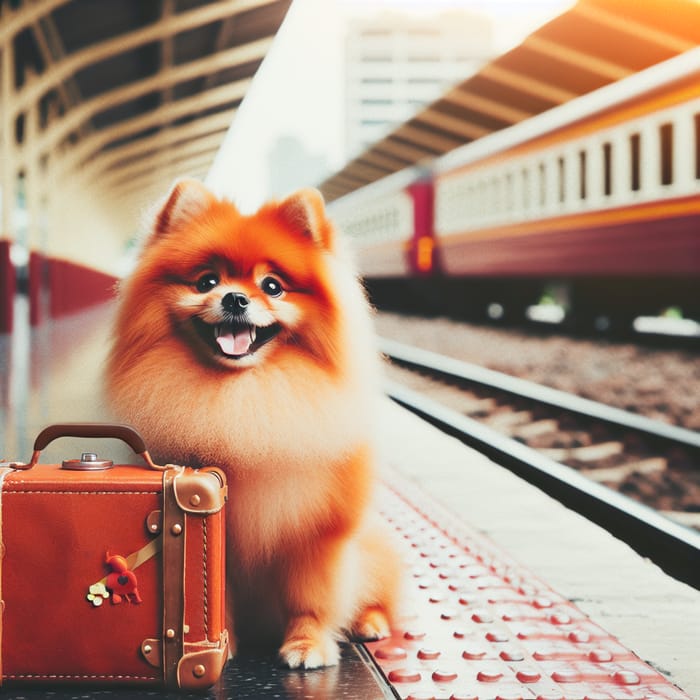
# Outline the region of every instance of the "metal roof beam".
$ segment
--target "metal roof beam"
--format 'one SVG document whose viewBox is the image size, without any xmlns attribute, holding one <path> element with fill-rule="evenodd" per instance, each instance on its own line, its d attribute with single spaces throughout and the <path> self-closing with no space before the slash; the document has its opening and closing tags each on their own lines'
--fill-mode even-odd
<svg viewBox="0 0 700 700">
<path fill-rule="evenodd" d="M 219 24 L 218 30 L 213 49 L 214 53 L 224 50 L 226 46 L 230 44 L 236 25 L 236 17 L 225 17 Z M 213 76 L 211 75 L 205 79 L 204 88 L 209 89 L 213 86 Z"/>
<path fill-rule="evenodd" d="M 406 167 L 406 163 L 402 160 L 397 159 L 385 154 L 381 154 L 374 150 L 373 148 L 358 156 L 358 159 L 371 165 L 383 168 L 389 172 L 393 172 L 402 169 Z"/>
<path fill-rule="evenodd" d="M 24 4 L 15 10 L 9 12 L 5 9 L 0 10 L 0 46 L 4 45 L 20 32 L 32 25 L 42 17 L 46 16 L 62 5 L 72 0 L 37 0 L 28 4 Z"/>
<path fill-rule="evenodd" d="M 331 186 L 351 189 L 355 189 L 363 184 L 362 180 L 344 171 L 337 174 L 328 181 Z"/>
<path fill-rule="evenodd" d="M 346 171 L 350 174 L 368 182 L 370 182 L 386 175 L 386 171 L 370 165 L 360 163 L 356 161 L 354 161 L 346 167 Z"/>
<path fill-rule="evenodd" d="M 345 189 L 338 187 L 333 187 L 329 185 L 324 184 L 319 187 L 326 202 L 330 202 L 340 197 L 346 193 Z"/>
<path fill-rule="evenodd" d="M 616 63 L 599 58 L 591 54 L 571 48 L 536 35 L 532 35 L 523 42 L 522 46 L 560 61 L 597 74 L 611 80 L 618 80 L 628 76 L 636 71 Z"/>
<path fill-rule="evenodd" d="M 446 152 L 455 148 L 463 144 L 464 140 L 452 139 L 443 135 L 432 133 L 414 122 L 410 122 L 396 129 L 393 135 L 413 142 L 431 149 Z"/>
<path fill-rule="evenodd" d="M 182 143 L 208 135 L 216 134 L 221 142 L 223 139 L 222 132 L 227 131 L 236 110 L 231 110 L 213 115 L 178 127 L 168 127 L 153 136 L 141 139 L 121 148 L 106 152 L 102 157 L 90 162 L 84 170 L 91 174 L 95 174 L 118 167 L 120 163 L 126 161 L 130 163 L 147 158 L 152 158 L 155 152 L 171 147 L 175 144 Z"/>
<path fill-rule="evenodd" d="M 419 113 L 414 119 L 419 122 L 425 123 L 440 129 L 457 135 L 467 140 L 473 140 L 489 134 L 492 130 L 477 125 L 472 123 L 467 120 L 459 118 L 440 112 L 435 109 L 428 109 L 423 112 Z"/>
<path fill-rule="evenodd" d="M 212 161 L 216 151 L 220 148 L 223 137 L 221 133 L 211 134 L 194 140 L 172 151 L 164 151 L 148 159 L 145 165 L 140 158 L 114 170 L 112 175 L 107 175 L 102 182 L 108 187 L 115 187 L 124 182 L 143 173 L 153 172 L 157 173 L 171 165 L 182 161 L 183 159 L 198 155 L 211 154 Z"/>
<path fill-rule="evenodd" d="M 132 196 L 136 193 L 143 194 L 143 201 L 152 203 L 167 194 L 167 190 L 173 182 L 184 175 L 196 177 L 206 174 L 214 158 L 212 152 L 203 153 L 185 154 L 166 164 L 162 164 L 158 171 L 150 169 L 145 169 L 111 185 L 109 191 L 115 198 L 124 198 Z"/>
<path fill-rule="evenodd" d="M 483 67 L 478 75 L 493 81 L 514 89 L 551 102 L 555 104 L 561 104 L 578 96 L 578 93 L 555 86 L 521 73 L 504 68 L 494 63 Z"/>
<path fill-rule="evenodd" d="M 473 111 L 481 113 L 493 118 L 509 123 L 516 123 L 533 116 L 532 112 L 527 111 L 513 107 L 508 104 L 489 99 L 468 91 L 459 88 L 455 88 L 440 99 L 448 102 Z"/>
<path fill-rule="evenodd" d="M 205 111 L 243 98 L 253 79 L 244 79 L 220 87 L 166 104 L 143 115 L 129 119 L 99 131 L 77 144 L 67 155 L 64 168 L 68 169 L 95 155 L 103 148 L 113 142 L 152 127 L 166 124 L 187 115 Z"/>
<path fill-rule="evenodd" d="M 650 43 L 656 44 L 676 53 L 681 53 L 696 47 L 697 44 L 681 37 L 650 26 L 634 20 L 628 16 L 622 16 L 596 6 L 579 3 L 572 8 L 573 12 L 597 23 L 622 33 L 632 35 L 635 39 Z"/>
<path fill-rule="evenodd" d="M 172 85 L 251 61 L 263 59 L 272 43 L 273 37 L 261 39 L 215 54 L 167 69 L 160 73 L 102 94 L 83 102 L 49 127 L 41 135 L 38 146 L 42 152 L 49 152 L 84 122 L 100 112 L 163 88 L 168 85 Z"/>
<path fill-rule="evenodd" d="M 86 47 L 72 54 L 25 86 L 17 95 L 15 113 L 21 112 L 38 100 L 48 91 L 85 67 L 152 42 L 161 41 L 165 38 L 251 9 L 270 4 L 276 0 L 221 0 L 176 15 L 172 15 L 163 21 L 158 21 L 138 29 Z"/>
<path fill-rule="evenodd" d="M 433 158 L 434 154 L 426 149 L 410 146 L 406 144 L 396 142 L 388 138 L 380 142 L 374 147 L 381 153 L 387 153 L 394 155 L 407 161 L 406 165 L 428 158 Z"/>
<path fill-rule="evenodd" d="M 161 72 L 173 66 L 174 50 L 174 35 L 170 34 L 162 38 L 159 45 L 160 57 L 160 70 Z M 175 0 L 161 0 L 161 22 L 166 23 L 170 21 L 174 13 Z M 173 85 L 168 85 L 162 90 L 161 97 L 162 102 L 166 103 L 172 101 L 173 91 Z"/>
<path fill-rule="evenodd" d="M 65 56 L 65 51 L 59 34 L 51 17 L 48 15 L 42 18 L 38 18 L 29 25 L 43 60 L 49 71 L 58 62 Z M 71 76 L 57 85 L 57 91 L 67 111 L 83 99 L 75 79 Z"/>
</svg>

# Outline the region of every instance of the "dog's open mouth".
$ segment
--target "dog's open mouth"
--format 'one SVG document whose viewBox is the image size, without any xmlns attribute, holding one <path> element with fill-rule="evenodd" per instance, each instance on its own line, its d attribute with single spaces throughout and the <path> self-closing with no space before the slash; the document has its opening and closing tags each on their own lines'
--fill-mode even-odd
<svg viewBox="0 0 700 700">
<path fill-rule="evenodd" d="M 195 326 L 199 333 L 218 354 L 235 360 L 252 354 L 274 338 L 281 330 L 281 326 L 276 323 L 266 326 L 256 326 L 242 321 L 229 323 L 223 323 L 212 325 L 195 318 Z"/>
</svg>

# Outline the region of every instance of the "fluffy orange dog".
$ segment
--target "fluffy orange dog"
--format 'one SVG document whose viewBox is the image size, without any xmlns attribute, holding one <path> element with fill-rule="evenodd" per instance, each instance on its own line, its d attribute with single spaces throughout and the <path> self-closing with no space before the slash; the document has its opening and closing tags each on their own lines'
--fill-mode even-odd
<svg viewBox="0 0 700 700">
<path fill-rule="evenodd" d="M 371 326 L 363 292 L 340 252 L 319 192 L 307 189 L 244 217 L 230 202 L 217 199 L 195 180 L 178 183 L 161 209 L 134 274 L 122 284 L 112 352 L 107 367 L 107 392 L 118 416 L 139 428 L 157 459 L 196 466 L 217 465 L 227 470 L 230 497 L 227 518 L 229 598 L 235 632 L 241 644 L 276 644 L 282 661 L 291 667 L 313 668 L 338 662 L 337 638 L 342 629 L 364 639 L 387 636 L 395 601 L 396 559 L 380 526 L 367 511 L 373 485 L 373 461 L 370 436 L 371 406 L 377 380 Z"/>
</svg>

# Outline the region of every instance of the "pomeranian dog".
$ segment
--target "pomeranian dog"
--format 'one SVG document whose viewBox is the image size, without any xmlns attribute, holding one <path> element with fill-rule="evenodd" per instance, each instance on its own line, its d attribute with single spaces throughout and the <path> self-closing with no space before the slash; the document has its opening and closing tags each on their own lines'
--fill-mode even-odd
<svg viewBox="0 0 700 700">
<path fill-rule="evenodd" d="M 252 215 L 242 215 L 230 201 L 218 199 L 196 180 L 178 182 L 157 215 L 134 273 L 122 283 L 112 348 L 106 370 L 107 393 L 117 417 L 137 427 L 156 459 L 194 466 L 217 465 L 227 472 L 230 498 L 227 508 L 228 596 L 231 625 L 240 646 L 275 646 L 284 665 L 309 668 L 335 664 L 339 657 L 338 639 L 342 631 L 365 640 L 388 636 L 396 604 L 398 560 L 387 533 L 368 507 L 373 491 L 372 410 L 378 383 L 377 360 L 366 296 L 342 253 L 319 192 L 304 189 L 281 201 L 269 203 Z"/>
</svg>

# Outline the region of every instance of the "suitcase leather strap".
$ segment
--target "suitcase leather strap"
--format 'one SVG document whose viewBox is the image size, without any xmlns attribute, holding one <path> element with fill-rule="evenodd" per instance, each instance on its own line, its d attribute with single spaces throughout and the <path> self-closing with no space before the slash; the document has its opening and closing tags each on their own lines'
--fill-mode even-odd
<svg viewBox="0 0 700 700">
<path fill-rule="evenodd" d="M 5 477 L 14 470 L 9 467 L 2 467 L 0 470 L 0 685 L 2 685 L 3 676 L 2 655 L 3 627 L 4 601 L 2 597 L 2 565 L 5 553 L 5 549 L 2 531 L 2 495 Z"/>
<path fill-rule="evenodd" d="M 178 505 L 175 490 L 175 481 L 182 472 L 182 468 L 174 467 L 163 472 L 163 503 L 162 556 L 164 593 L 163 598 L 163 635 L 162 651 L 164 682 L 167 687 L 174 688 L 179 687 L 178 676 L 178 665 L 184 654 L 184 633 L 185 529 L 185 514 Z"/>
</svg>

